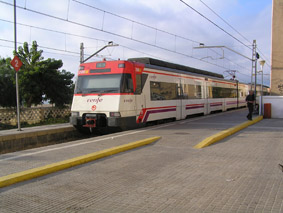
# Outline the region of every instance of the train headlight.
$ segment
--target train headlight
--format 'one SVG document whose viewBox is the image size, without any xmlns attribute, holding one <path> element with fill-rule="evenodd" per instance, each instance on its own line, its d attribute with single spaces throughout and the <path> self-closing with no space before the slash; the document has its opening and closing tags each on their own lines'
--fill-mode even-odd
<svg viewBox="0 0 283 213">
<path fill-rule="evenodd" d="M 120 112 L 110 112 L 110 117 L 121 117 Z"/>
<path fill-rule="evenodd" d="M 71 112 L 71 116 L 74 117 L 79 117 L 79 112 Z"/>
</svg>

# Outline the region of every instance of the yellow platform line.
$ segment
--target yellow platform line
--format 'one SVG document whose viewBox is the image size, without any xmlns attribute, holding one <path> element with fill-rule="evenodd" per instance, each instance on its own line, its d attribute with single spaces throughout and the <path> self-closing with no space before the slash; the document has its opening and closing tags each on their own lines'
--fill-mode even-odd
<svg viewBox="0 0 283 213">
<path fill-rule="evenodd" d="M 235 127 L 230 128 L 226 130 L 220 132 L 205 139 L 201 142 L 193 147 L 197 149 L 203 148 L 219 141 L 241 130 L 262 120 L 263 118 L 263 116 L 259 116 L 255 118 L 251 121 L 248 121 L 241 124 Z"/>
<path fill-rule="evenodd" d="M 82 164 L 102 158 L 122 152 L 142 146 L 152 143 L 160 139 L 162 137 L 156 136 L 158 137 L 153 137 L 122 145 L 111 148 L 85 155 L 66 160 L 55 163 L 40 167 L 12 174 L 6 176 L 0 177 L 0 188 L 14 184 L 20 182 L 28 180 L 55 172 L 75 166 Z"/>
</svg>

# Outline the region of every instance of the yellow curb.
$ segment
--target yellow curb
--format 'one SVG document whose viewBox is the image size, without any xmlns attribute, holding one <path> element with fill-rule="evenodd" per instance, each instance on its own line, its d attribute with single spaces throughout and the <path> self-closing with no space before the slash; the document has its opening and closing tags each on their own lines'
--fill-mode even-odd
<svg viewBox="0 0 283 213">
<path fill-rule="evenodd" d="M 6 176 L 0 177 L 0 188 L 14 184 L 20 182 L 48 174 L 65 169 L 82 164 L 102 158 L 132 149 L 152 143 L 160 139 L 161 137 L 157 136 L 159 137 L 153 137 L 142 140 L 111 148 L 100 151 L 85 155 L 62 161 L 44 166 L 24 171 L 17 173 L 11 174 Z"/>
<path fill-rule="evenodd" d="M 205 139 L 201 142 L 193 147 L 197 149 L 203 148 L 219 141 L 241 130 L 262 120 L 263 118 L 263 116 L 259 116 L 257 117 L 251 121 L 248 121 L 241 124 L 235 127 L 230 128 L 226 130 L 220 132 Z"/>
</svg>

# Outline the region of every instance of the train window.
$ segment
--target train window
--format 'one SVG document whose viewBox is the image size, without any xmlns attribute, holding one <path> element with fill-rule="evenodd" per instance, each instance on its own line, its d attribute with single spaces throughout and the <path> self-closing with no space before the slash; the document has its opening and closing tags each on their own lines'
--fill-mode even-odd
<svg viewBox="0 0 283 213">
<path fill-rule="evenodd" d="M 121 86 L 121 93 L 132 93 L 133 91 L 133 81 L 131 75 L 132 74 L 123 74 L 123 76 Z"/>
<path fill-rule="evenodd" d="M 140 75 L 136 75 L 136 89 L 135 94 L 141 94 L 142 90 L 141 85 L 142 87 L 142 76 Z"/>
<path fill-rule="evenodd" d="M 213 87 L 209 86 L 207 88 L 207 98 L 213 98 L 212 93 L 212 88 Z"/>
<path fill-rule="evenodd" d="M 183 86 L 183 95 L 184 93 L 183 98 L 186 99 L 200 99 L 202 98 L 201 85 L 185 84 Z"/>
<path fill-rule="evenodd" d="M 217 87 L 212 87 L 212 92 L 213 98 L 224 98 L 222 92 L 222 90 L 225 88 Z"/>
<path fill-rule="evenodd" d="M 125 68 L 125 64 L 124 63 L 120 63 L 119 65 L 118 63 L 118 68 Z"/>
<path fill-rule="evenodd" d="M 90 69 L 90 71 L 88 72 L 93 73 L 102 73 L 111 72 L 111 69 Z"/>
<path fill-rule="evenodd" d="M 208 87 L 208 90 L 209 98 L 236 98 L 237 96 L 237 90 L 233 88 L 214 87 L 210 87 L 212 86 Z"/>
<path fill-rule="evenodd" d="M 244 92 L 241 88 L 241 90 L 239 90 L 239 92 L 238 96 L 240 97 L 244 97 Z"/>
<path fill-rule="evenodd" d="M 123 79 L 121 74 L 110 74 L 106 75 L 97 75 L 79 76 L 77 82 L 75 93 L 77 94 L 96 93 L 103 93 L 116 92 L 120 92 L 121 82 L 122 78 Z"/>
<path fill-rule="evenodd" d="M 104 68 L 106 65 L 106 63 L 104 62 L 100 63 L 98 63 L 96 64 L 96 68 Z"/>
<path fill-rule="evenodd" d="M 145 84 L 148 76 L 148 74 L 142 74 L 142 80 L 141 78 L 142 85 L 141 86 L 141 90 L 143 90 Z"/>
<path fill-rule="evenodd" d="M 237 96 L 237 90 L 232 88 L 222 88 L 224 89 L 223 92 L 224 92 L 223 97 L 226 98 L 236 98 Z"/>
<path fill-rule="evenodd" d="M 144 86 L 148 76 L 148 74 L 142 74 L 140 75 L 136 75 L 136 89 L 135 94 L 141 94 L 143 90 Z"/>
<path fill-rule="evenodd" d="M 155 82 L 151 81 L 150 84 L 150 89 L 151 99 L 152 101 L 161 100 L 172 100 L 177 99 L 178 95 L 178 85 L 175 83 L 159 82 Z"/>
<path fill-rule="evenodd" d="M 237 89 L 230 88 L 229 91 L 230 91 L 229 94 L 229 98 L 236 98 L 237 96 Z"/>
</svg>

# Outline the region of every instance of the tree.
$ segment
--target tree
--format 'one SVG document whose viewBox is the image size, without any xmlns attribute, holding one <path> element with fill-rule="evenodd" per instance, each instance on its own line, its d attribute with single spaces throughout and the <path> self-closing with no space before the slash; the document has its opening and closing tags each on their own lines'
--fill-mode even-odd
<svg viewBox="0 0 283 213">
<path fill-rule="evenodd" d="M 50 100 L 50 103 L 53 103 L 58 106 L 62 106 L 65 104 L 71 104 L 74 88 L 72 79 L 75 75 L 65 70 L 59 71 L 52 68 L 51 66 L 55 64 L 56 66 L 56 61 L 52 62 L 52 60 L 48 59 L 47 62 L 49 66 L 47 64 L 47 72 L 46 72 L 44 77 L 49 79 L 47 80 L 49 81 L 44 81 L 43 84 L 43 88 L 45 95 L 46 95 L 45 100 Z M 50 86 L 50 82 L 52 82 L 52 86 Z"/>
<path fill-rule="evenodd" d="M 0 58 L 0 106 L 5 107 L 16 107 L 16 91 L 14 79 L 15 79 L 15 72 L 11 66 L 10 64 L 11 60 L 11 58 L 3 59 L 5 58 Z"/>
<path fill-rule="evenodd" d="M 60 60 L 50 59 L 44 60 L 44 57 L 42 55 L 43 51 L 38 49 L 37 41 L 33 41 L 32 45 L 30 49 L 27 42 L 24 43 L 23 46 L 18 48 L 17 56 L 20 58 L 23 63 L 19 75 L 19 79 L 20 95 L 24 101 L 24 104 L 29 107 L 33 104 L 36 105 L 40 104 L 45 100 L 49 100 L 57 106 L 62 106 L 71 102 L 71 97 L 73 92 L 72 88 L 73 83 L 72 79 L 75 75 L 70 72 L 64 70 L 60 71 L 59 69 L 63 66 L 63 62 Z"/>
</svg>

